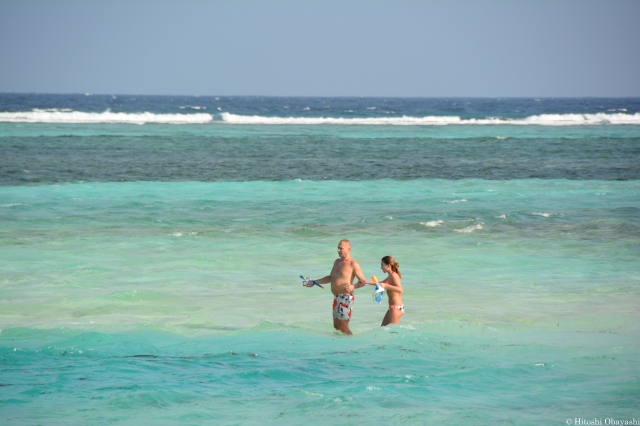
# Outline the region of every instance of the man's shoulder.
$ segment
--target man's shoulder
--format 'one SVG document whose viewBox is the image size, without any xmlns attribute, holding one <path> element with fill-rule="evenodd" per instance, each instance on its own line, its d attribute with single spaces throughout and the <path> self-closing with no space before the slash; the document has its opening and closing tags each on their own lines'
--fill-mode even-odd
<svg viewBox="0 0 640 426">
<path fill-rule="evenodd" d="M 358 266 L 358 262 L 353 258 L 351 258 L 347 261 L 349 265 L 353 267 Z"/>
</svg>

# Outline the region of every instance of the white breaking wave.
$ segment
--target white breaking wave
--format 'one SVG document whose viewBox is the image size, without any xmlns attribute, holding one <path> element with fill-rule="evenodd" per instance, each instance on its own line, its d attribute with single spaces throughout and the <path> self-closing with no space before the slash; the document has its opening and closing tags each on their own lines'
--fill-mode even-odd
<svg viewBox="0 0 640 426">
<path fill-rule="evenodd" d="M 483 229 L 483 227 L 481 223 L 473 225 L 461 229 L 457 229 L 455 230 L 456 232 L 465 233 L 472 233 L 473 231 Z"/>
<path fill-rule="evenodd" d="M 427 227 L 434 227 L 442 225 L 444 222 L 441 220 L 432 220 L 434 221 L 423 222 L 419 222 L 419 224 L 420 224 Z"/>
<path fill-rule="evenodd" d="M 340 117 L 276 117 L 239 115 L 225 112 L 220 115 L 224 122 L 232 124 L 312 125 L 325 124 L 348 125 L 395 125 L 418 126 L 441 125 L 530 125 L 553 126 L 600 125 L 640 125 L 640 113 L 630 114 L 619 113 L 611 114 L 602 113 L 592 114 L 547 114 L 532 116 L 521 119 L 513 119 L 503 118 L 463 119 L 457 116 L 436 116 L 414 117 L 409 116 L 393 117 L 348 118 Z"/>
<path fill-rule="evenodd" d="M 318 125 L 323 124 L 346 125 L 387 125 L 410 126 L 477 125 L 530 125 L 553 126 L 602 125 L 640 125 L 640 113 L 630 114 L 625 113 L 571 114 L 546 114 L 517 119 L 499 118 L 465 119 L 455 116 L 436 116 L 414 117 L 410 116 L 390 117 L 351 118 L 341 117 L 275 117 L 242 115 L 222 112 L 220 118 L 222 122 L 232 124 L 301 125 Z M 78 124 L 107 123 L 142 124 L 151 123 L 174 124 L 202 124 L 214 121 L 214 115 L 207 113 L 173 114 L 160 114 L 148 112 L 131 113 L 106 111 L 100 112 L 84 112 L 67 109 L 36 109 L 25 112 L 0 112 L 0 122 L 27 123 L 59 123 Z M 181 109 L 205 109 L 205 107 L 185 106 Z"/>
<path fill-rule="evenodd" d="M 0 122 L 31 123 L 46 123 L 91 124 L 103 123 L 142 124 L 151 123 L 174 124 L 195 124 L 208 123 L 213 120 L 213 115 L 206 113 L 180 114 L 157 114 L 148 112 L 136 113 L 112 112 L 108 110 L 99 113 L 74 111 L 66 109 L 35 109 L 28 112 L 0 112 Z"/>
</svg>

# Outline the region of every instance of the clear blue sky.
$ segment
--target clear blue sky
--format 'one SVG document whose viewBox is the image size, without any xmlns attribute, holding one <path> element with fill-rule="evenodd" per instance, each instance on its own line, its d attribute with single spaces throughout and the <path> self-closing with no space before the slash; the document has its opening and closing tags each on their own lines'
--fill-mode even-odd
<svg viewBox="0 0 640 426">
<path fill-rule="evenodd" d="M 640 1 L 546 0 L 450 0 L 444 1 L 308 0 L 234 0 L 222 1 L 188 0 L 66 1 L 0 0 L 0 91 L 54 93 L 312 96 L 506 96 L 568 97 L 581 96 L 640 96 Z"/>
</svg>

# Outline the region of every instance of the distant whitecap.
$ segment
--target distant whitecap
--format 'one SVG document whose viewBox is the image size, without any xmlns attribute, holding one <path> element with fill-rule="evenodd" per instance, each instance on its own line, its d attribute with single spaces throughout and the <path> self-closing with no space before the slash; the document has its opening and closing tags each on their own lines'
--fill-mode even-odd
<svg viewBox="0 0 640 426">
<path fill-rule="evenodd" d="M 461 233 L 471 233 L 477 230 L 483 229 L 483 227 L 481 223 L 479 223 L 461 229 L 457 229 L 454 231 Z"/>
<path fill-rule="evenodd" d="M 442 225 L 444 222 L 441 220 L 434 220 L 432 221 L 424 222 L 420 222 L 418 223 L 426 227 L 436 227 Z"/>
</svg>

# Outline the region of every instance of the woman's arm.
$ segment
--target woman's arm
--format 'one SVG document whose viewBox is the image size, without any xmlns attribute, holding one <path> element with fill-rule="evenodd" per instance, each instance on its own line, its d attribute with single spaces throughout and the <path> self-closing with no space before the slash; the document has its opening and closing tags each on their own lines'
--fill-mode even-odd
<svg viewBox="0 0 640 426">
<path fill-rule="evenodd" d="M 384 280 L 374 281 L 369 282 L 367 281 L 364 283 L 370 285 L 375 285 L 381 283 L 383 283 L 387 281 L 387 279 Z"/>
<path fill-rule="evenodd" d="M 401 279 L 391 276 L 384 280 L 385 281 L 380 282 L 381 287 L 387 290 L 395 292 L 402 294 L 403 291 L 400 280 Z"/>
</svg>

